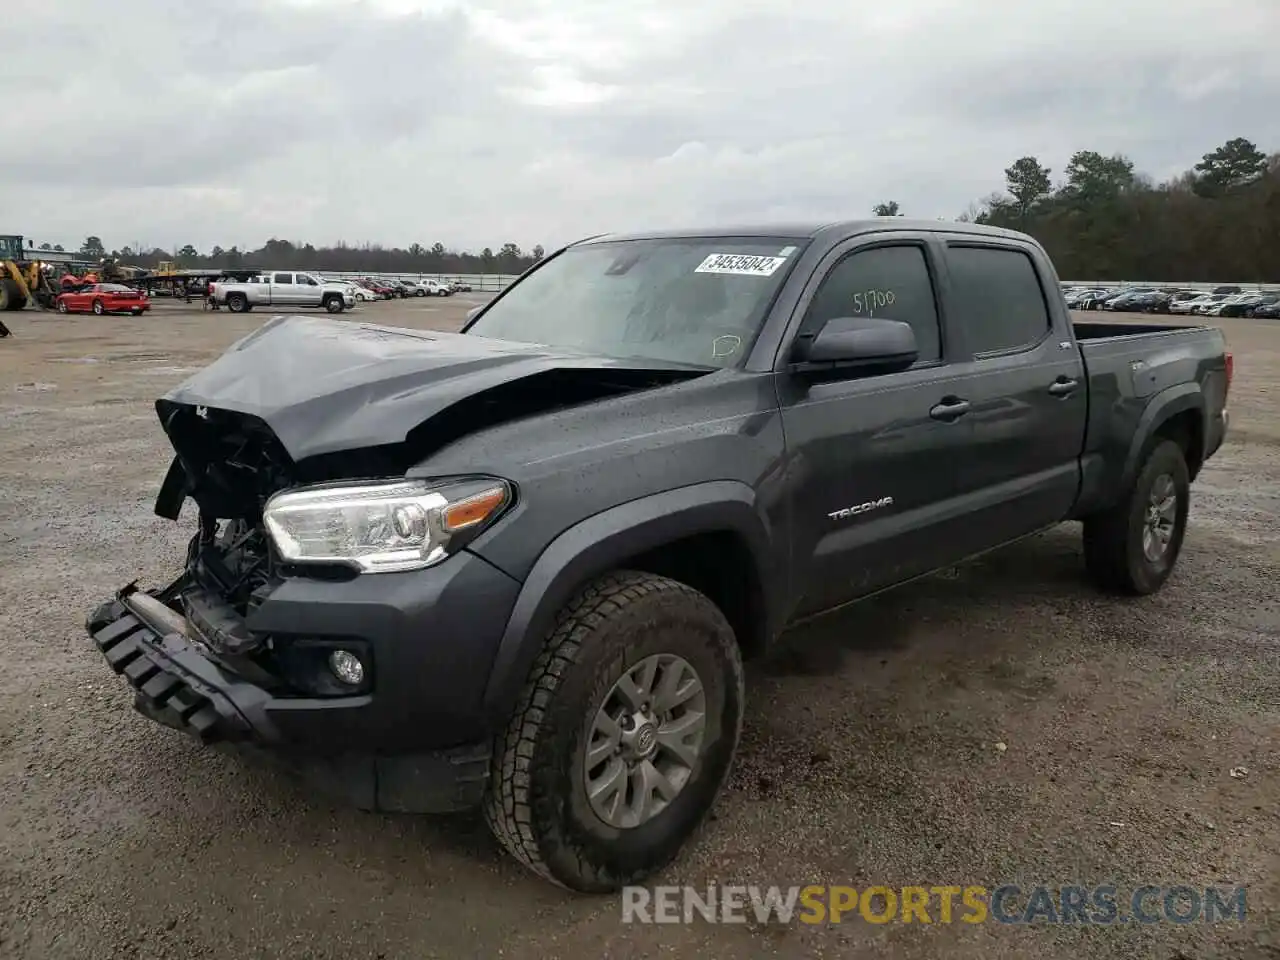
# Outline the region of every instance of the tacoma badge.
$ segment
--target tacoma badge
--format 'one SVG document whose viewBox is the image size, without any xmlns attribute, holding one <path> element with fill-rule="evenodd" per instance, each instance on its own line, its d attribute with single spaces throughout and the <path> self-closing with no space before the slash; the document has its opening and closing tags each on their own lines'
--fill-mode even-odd
<svg viewBox="0 0 1280 960">
<path fill-rule="evenodd" d="M 894 501 L 892 497 L 887 496 L 879 499 L 858 504 L 828 513 L 829 518 L 837 520 L 847 519 L 857 515 L 866 513 L 892 505 Z"/>
</svg>

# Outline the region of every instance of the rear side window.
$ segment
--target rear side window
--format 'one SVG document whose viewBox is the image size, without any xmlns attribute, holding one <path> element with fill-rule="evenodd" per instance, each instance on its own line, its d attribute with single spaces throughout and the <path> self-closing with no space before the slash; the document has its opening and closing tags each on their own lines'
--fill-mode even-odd
<svg viewBox="0 0 1280 960">
<path fill-rule="evenodd" d="M 918 362 L 936 361 L 941 357 L 941 338 L 932 282 L 923 249 L 915 245 L 899 245 L 859 250 L 849 255 L 832 267 L 815 294 L 801 329 L 801 334 L 815 333 L 827 322 L 836 318 L 882 318 L 909 323 L 913 328 L 919 353 Z"/>
<path fill-rule="evenodd" d="M 1046 335 L 1051 325 L 1044 295 L 1035 267 L 1030 257 L 1022 251 L 984 247 L 951 247 L 948 252 L 954 320 L 965 336 L 974 354 L 1011 352 L 1028 348 L 1040 342 Z"/>
<path fill-rule="evenodd" d="M 274 276 L 273 282 L 280 285 L 293 283 L 293 275 L 288 273 L 276 273 Z"/>
</svg>

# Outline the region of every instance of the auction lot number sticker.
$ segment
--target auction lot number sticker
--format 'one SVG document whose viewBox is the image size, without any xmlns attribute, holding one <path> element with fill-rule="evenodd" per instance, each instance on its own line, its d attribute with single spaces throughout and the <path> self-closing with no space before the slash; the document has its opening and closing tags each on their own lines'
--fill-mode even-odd
<svg viewBox="0 0 1280 960">
<path fill-rule="evenodd" d="M 725 254 L 718 253 L 709 255 L 694 271 L 698 273 L 711 273 L 756 276 L 771 276 L 785 261 L 786 257 L 749 255 Z"/>
</svg>

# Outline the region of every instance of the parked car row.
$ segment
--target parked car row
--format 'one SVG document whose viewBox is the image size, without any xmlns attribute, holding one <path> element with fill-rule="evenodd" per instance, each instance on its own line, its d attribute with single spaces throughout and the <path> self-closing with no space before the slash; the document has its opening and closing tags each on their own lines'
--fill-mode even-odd
<svg viewBox="0 0 1280 960">
<path fill-rule="evenodd" d="M 241 279 L 210 279 L 200 284 L 199 294 L 219 306 L 224 305 L 233 312 L 247 312 L 257 306 L 282 306 L 321 307 L 333 313 L 341 312 L 360 302 L 416 296 L 450 296 L 456 292 L 471 292 L 471 285 L 457 280 L 351 279 L 330 279 L 316 274 L 280 271 L 245 276 Z M 92 313 L 96 315 L 127 313 L 137 316 L 151 309 L 150 295 L 145 290 L 119 283 L 88 283 L 64 289 L 53 301 L 59 313 Z"/>
<path fill-rule="evenodd" d="M 1063 292 L 1067 306 L 1072 309 L 1186 315 L 1280 318 L 1280 293 L 1241 290 L 1239 286 L 1222 286 L 1210 292 L 1174 288 L 1130 287 L 1119 289 L 1092 287 L 1064 287 Z"/>
<path fill-rule="evenodd" d="M 450 281 L 429 279 L 418 279 L 358 278 L 341 282 L 350 283 L 356 300 L 363 301 L 398 298 L 436 296 L 450 296 L 456 292 L 471 292 L 472 286 L 457 280 Z"/>
</svg>

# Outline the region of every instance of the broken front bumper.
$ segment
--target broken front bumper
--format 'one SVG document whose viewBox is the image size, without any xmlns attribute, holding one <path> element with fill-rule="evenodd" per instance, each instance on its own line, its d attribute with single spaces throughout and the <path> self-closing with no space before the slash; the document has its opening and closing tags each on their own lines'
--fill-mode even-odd
<svg viewBox="0 0 1280 960">
<path fill-rule="evenodd" d="M 202 743 L 269 760 L 330 797 L 369 810 L 424 813 L 446 812 L 471 807 L 480 802 L 488 776 L 491 743 L 454 711 L 452 724 L 415 726 L 415 712 L 448 703 L 447 698 L 431 696 L 442 685 L 462 686 L 463 675 L 446 676 L 439 671 L 413 670 L 406 679 L 399 670 L 370 694 L 327 699 L 281 696 L 246 679 L 194 641 L 128 605 L 132 585 L 94 611 L 85 623 L 89 634 L 113 671 L 123 677 L 133 689 L 135 709 L 154 721 L 189 735 Z M 406 632 L 403 620 L 394 636 L 370 628 L 370 643 L 392 663 L 391 647 L 423 666 L 433 665 L 430 642 Z M 330 587 L 329 616 L 344 602 L 341 588 Z M 363 595 L 365 618 L 377 619 Z M 396 585 L 388 574 L 380 590 Z M 406 742 L 406 729 L 422 731 Z M 458 580 L 468 581 L 464 562 Z M 370 589 L 366 582 L 348 589 Z M 314 589 L 314 585 L 300 584 L 298 590 Z M 412 685 L 397 685 L 404 678 Z"/>
</svg>

